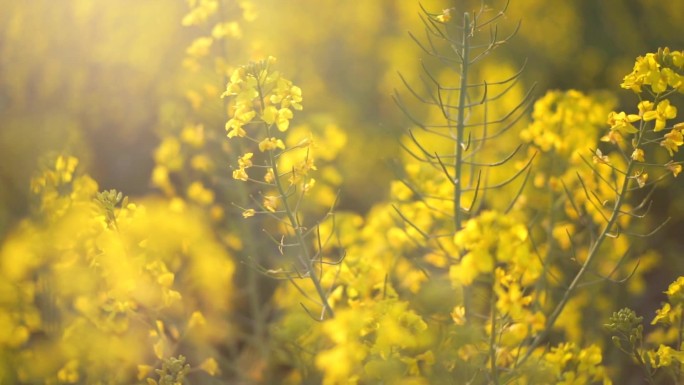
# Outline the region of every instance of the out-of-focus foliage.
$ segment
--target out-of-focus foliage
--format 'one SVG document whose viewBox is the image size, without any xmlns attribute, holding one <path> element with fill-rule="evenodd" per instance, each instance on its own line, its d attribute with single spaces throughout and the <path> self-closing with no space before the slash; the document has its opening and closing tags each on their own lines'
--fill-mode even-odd
<svg viewBox="0 0 684 385">
<path fill-rule="evenodd" d="M 72 149 L 85 163 L 92 163 L 93 174 L 105 185 L 138 194 L 150 187 L 147 183 L 152 163 L 148 153 L 157 140 L 153 132 L 183 123 L 182 96 L 191 91 L 193 100 L 207 100 L 205 84 L 221 90 L 223 81 L 195 73 L 191 78 L 181 68 L 182 55 L 198 30 L 180 24 L 188 5 L 181 1 L 163 2 L 152 0 L 98 3 L 76 0 L 64 4 L 46 1 L 0 3 L 0 100 L 2 157 L 1 224 L 25 214 L 28 177 L 36 165 L 36 158 L 46 150 Z M 405 121 L 388 96 L 398 87 L 397 70 L 409 77 L 416 76 L 420 50 L 406 37 L 407 30 L 419 34 L 421 25 L 414 2 L 381 1 L 344 3 L 308 0 L 295 6 L 272 0 L 257 3 L 240 2 L 245 9 L 227 3 L 221 12 L 228 23 L 242 21 L 238 30 L 230 23 L 227 33 L 238 36 L 249 43 L 229 43 L 220 58 L 232 66 L 271 55 L 279 58 L 283 72 L 294 74 L 294 81 L 314 96 L 309 110 L 334 115 L 337 124 L 356 139 L 341 156 L 340 171 L 345 179 L 343 205 L 353 209 L 366 209 L 385 194 L 386 188 L 370 182 L 392 178 L 385 163 L 397 155 L 396 138 Z M 532 0 L 520 0 L 506 13 L 511 25 L 522 19 L 522 29 L 505 54 L 514 65 L 529 59 L 525 79 L 540 82 L 541 88 L 601 89 L 616 84 L 637 55 L 657 47 L 682 45 L 682 3 L 645 0 L 579 1 L 561 4 Z M 446 9 L 448 2 L 435 0 L 422 3 L 428 9 Z M 457 11 L 477 8 L 477 4 L 458 2 Z M 213 104 L 213 112 L 220 115 L 219 104 Z M 369 160 L 368 153 L 379 155 Z"/>
<path fill-rule="evenodd" d="M 0 169 L 0 232 L 4 233 L 9 224 L 27 212 L 27 183 L 40 155 L 48 151 L 71 151 L 88 164 L 101 182 L 111 186 L 117 185 L 125 191 L 138 194 L 148 190 L 146 180 L 149 176 L 149 153 L 156 141 L 153 134 L 161 99 L 173 98 L 169 87 L 183 54 L 176 49 L 188 40 L 177 25 L 184 5 L 154 1 L 118 1 L 98 4 L 86 1 L 72 1 L 60 4 L 49 1 L 37 1 L 28 3 L 3 2 L 0 7 L 0 151 L 2 158 Z"/>
<path fill-rule="evenodd" d="M 31 189 L 39 209 L 9 234 L 0 251 L 1 356 L 0 381 L 4 383 L 126 383 L 146 377 L 156 361 L 182 350 L 196 363 L 215 359 L 214 342 L 230 340 L 230 312 L 234 263 L 201 215 L 181 201 L 147 201 L 141 204 L 132 203 L 116 190 L 97 192 L 97 182 L 77 171 L 78 160 L 61 156 L 48 161 L 44 170 L 34 178 Z"/>
<path fill-rule="evenodd" d="M 0 379 L 1 383 L 143 383 L 165 385 L 184 383 L 392 384 L 465 383 L 605 383 L 628 380 L 630 372 L 617 373 L 615 366 L 641 367 L 640 376 L 655 381 L 681 376 L 681 305 L 678 280 L 662 296 L 667 280 L 648 278 L 678 275 L 664 266 L 681 266 L 661 244 L 678 244 L 656 233 L 651 244 L 629 236 L 658 227 L 667 215 L 677 224 L 684 220 L 682 200 L 657 199 L 681 191 L 669 178 L 680 173 L 681 123 L 675 125 L 681 85 L 684 4 L 649 0 L 552 2 L 536 0 L 515 0 L 499 15 L 505 1 L 455 1 L 359 1 L 303 0 L 294 5 L 280 1 L 228 0 L 69 2 L 40 1 L 0 3 Z M 431 46 L 424 31 L 442 28 L 457 37 L 464 11 L 478 11 L 499 21 L 494 43 L 473 66 L 459 64 L 459 40 Z M 633 311 L 608 314 L 626 305 L 637 307 L 648 297 L 668 301 L 655 313 L 656 332 L 646 333 Z M 626 358 L 609 349 L 603 319 Z M 466 33 L 487 43 L 489 29 L 481 26 Z M 639 103 L 615 91 L 618 84 L 639 94 Z M 454 48 L 457 56 L 441 60 L 428 57 Z M 522 25 L 513 39 L 505 39 L 521 19 Z M 655 181 L 668 188 L 647 193 Z M 655 312 L 656 302 L 638 313 Z"/>
</svg>

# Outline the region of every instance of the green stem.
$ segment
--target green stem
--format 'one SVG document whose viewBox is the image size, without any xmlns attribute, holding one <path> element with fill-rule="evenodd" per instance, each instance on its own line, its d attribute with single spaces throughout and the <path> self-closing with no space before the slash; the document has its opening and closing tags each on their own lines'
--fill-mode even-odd
<svg viewBox="0 0 684 385">
<path fill-rule="evenodd" d="M 548 318 L 544 329 L 530 344 L 526 353 L 519 363 L 520 364 L 524 363 L 531 355 L 535 348 L 539 346 L 542 342 L 550 333 L 552 328 L 573 294 L 581 280 L 588 271 L 590 267 L 599 254 L 599 250 L 605 240 L 611 232 L 621 214 L 621 209 L 626 199 L 627 193 L 631 184 L 630 176 L 636 163 L 630 158 L 626 169 L 623 183 L 612 210 L 610 217 L 595 241 L 590 248 L 586 259 L 564 293 L 562 298 Z M 640 145 L 645 127 L 645 125 L 642 120 L 637 138 L 636 148 Z"/>
<path fill-rule="evenodd" d="M 684 317 L 681 311 L 680 311 L 679 315 L 678 332 L 678 339 L 676 348 L 679 350 L 682 346 L 683 337 L 684 329 L 683 331 L 684 325 Z M 676 362 L 675 370 L 675 374 L 677 381 L 681 376 L 681 370 L 682 366 L 680 361 Z"/>
<path fill-rule="evenodd" d="M 491 373 L 494 385 L 499 385 L 499 381 L 497 368 L 496 361 L 496 299 L 497 301 L 496 294 L 494 288 L 492 288 L 491 313 L 490 315 L 491 319 L 491 327 L 489 347 Z"/>
<path fill-rule="evenodd" d="M 253 344 L 258 351 L 262 359 L 266 362 L 270 361 L 271 350 L 269 340 L 266 334 L 266 320 L 267 316 L 262 306 L 262 296 L 259 282 L 260 276 L 258 270 L 248 265 L 246 273 L 247 298 L 252 324 L 255 342 Z M 245 227 L 240 226 L 242 239 L 243 238 L 248 257 L 256 258 L 259 255 L 254 237 L 255 232 L 250 228 L 245 231 Z M 249 199 L 249 191 L 243 183 L 234 184 L 241 207 L 245 207 Z M 230 11 L 227 7 L 224 0 L 217 3 L 219 8 L 218 13 L 222 20 L 227 20 Z M 228 46 L 228 39 L 223 39 L 220 45 L 219 44 L 221 57 L 227 57 L 230 50 Z M 242 154 L 242 146 L 238 143 L 234 141 L 232 148 L 234 154 Z M 264 379 L 269 382 L 272 376 L 271 370 L 264 370 Z M 229 78 L 227 74 L 223 74 L 223 82 L 224 86 L 229 82 Z M 224 113 L 228 111 L 228 106 L 227 99 L 224 99 L 223 108 Z"/>
<path fill-rule="evenodd" d="M 280 179 L 280 174 L 278 170 L 278 166 L 273 149 L 268 151 L 268 162 L 273 171 L 274 177 L 274 183 L 282 200 L 284 210 L 288 219 L 289 223 L 295 234 L 296 240 L 301 252 L 297 254 L 297 258 L 301 264 L 305 267 L 320 299 L 324 310 L 333 319 L 334 313 L 329 303 L 324 289 L 313 265 L 310 255 L 309 248 L 305 239 L 302 228 L 297 220 L 295 212 L 290 205 L 285 189 Z M 263 97 L 264 93 L 260 83 L 257 81 L 257 88 L 261 98 L 259 99 L 262 111 L 264 111 L 266 106 Z M 265 123 L 267 136 L 270 137 L 270 126 Z"/>
<path fill-rule="evenodd" d="M 555 239 L 553 235 L 553 231 L 556 221 L 556 201 L 557 197 L 551 184 L 547 182 L 546 191 L 549 201 L 548 209 L 549 217 L 545 231 L 546 235 L 546 240 L 548 244 L 548 248 L 544 254 L 544 256 L 540 256 L 542 264 L 542 273 L 539 280 L 535 284 L 536 287 L 535 292 L 544 292 L 545 295 L 548 295 L 549 287 L 548 277 L 549 271 L 549 267 L 552 262 L 556 247 Z M 552 149 L 549 153 L 550 164 L 547 178 L 551 178 L 551 175 L 556 175 L 555 164 L 554 160 L 556 156 L 555 151 Z M 529 237 L 532 237 L 531 232 Z"/>
<path fill-rule="evenodd" d="M 283 206 L 291 226 L 294 230 L 297 241 L 301 251 L 297 256 L 300 262 L 306 268 L 310 278 L 313 283 L 320 298 L 325 311 L 332 317 L 334 317 L 334 313 L 328 302 L 327 297 L 309 254 L 309 249 L 303 235 L 302 228 L 299 224 L 297 219 L 287 199 L 286 193 L 280 180 L 276 161 L 272 151 L 268 151 L 269 162 L 275 176 L 274 181 L 279 194 L 283 202 Z"/>
<path fill-rule="evenodd" d="M 460 55 L 462 60 L 460 75 L 460 85 L 456 131 L 456 139 L 454 163 L 455 174 L 454 181 L 453 206 L 453 211 L 455 232 L 460 231 L 462 227 L 461 204 L 462 190 L 461 186 L 462 180 L 462 162 L 464 147 L 463 141 L 465 128 L 465 108 L 467 100 L 467 84 L 469 65 L 469 60 L 470 38 L 469 40 L 470 19 L 469 14 L 465 11 L 463 24 L 464 28 L 462 40 L 462 47 Z M 466 321 L 472 318 L 472 289 L 468 286 L 463 286 L 463 299 Z"/>
<path fill-rule="evenodd" d="M 643 359 L 641 355 L 638 350 L 634 347 L 633 354 L 634 356 L 637 361 L 643 369 L 646 376 L 649 384 L 655 385 L 656 384 L 650 369 L 646 362 Z"/>
</svg>

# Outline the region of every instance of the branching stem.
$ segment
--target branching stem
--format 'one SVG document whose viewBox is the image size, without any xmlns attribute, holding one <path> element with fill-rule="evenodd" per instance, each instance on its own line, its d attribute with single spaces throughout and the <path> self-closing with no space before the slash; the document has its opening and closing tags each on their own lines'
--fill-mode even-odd
<svg viewBox="0 0 684 385">
<path fill-rule="evenodd" d="M 321 301 L 324 309 L 331 317 L 334 317 L 334 313 L 328 302 L 327 297 L 309 254 L 309 249 L 305 240 L 302 228 L 299 223 L 286 197 L 286 192 L 280 179 L 276 160 L 272 151 L 268 151 L 268 159 L 275 175 L 274 182 L 282 201 L 284 210 L 287 216 L 294 233 L 301 252 L 296 255 L 301 264 L 305 267 Z"/>
<path fill-rule="evenodd" d="M 599 254 L 599 250 L 603 243 L 612 233 L 612 229 L 617 223 L 618 218 L 622 215 L 622 206 L 624 205 L 631 183 L 631 175 L 635 167 L 635 161 L 630 158 L 625 171 L 623 182 L 613 207 L 611 214 L 599 235 L 591 245 L 586 259 L 568 287 L 563 294 L 561 299 L 547 319 L 544 330 L 534 338 L 529 346 L 527 351 L 519 363 L 520 364 L 524 363 L 531 355 L 536 347 L 537 347 L 545 340 L 576 289 L 592 264 L 596 259 Z M 642 120 L 635 147 L 639 147 L 646 126 Z"/>
</svg>

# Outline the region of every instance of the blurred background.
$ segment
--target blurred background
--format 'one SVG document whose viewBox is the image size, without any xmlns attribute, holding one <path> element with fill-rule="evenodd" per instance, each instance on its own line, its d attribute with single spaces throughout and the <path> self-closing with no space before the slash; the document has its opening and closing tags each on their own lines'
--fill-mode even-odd
<svg viewBox="0 0 684 385">
<path fill-rule="evenodd" d="M 33 0 L 29 2 L 0 2 L 0 237 L 27 212 L 27 190 L 39 156 L 51 151 L 68 151 L 78 156 L 103 189 L 116 188 L 133 197 L 151 193 L 150 175 L 153 165 L 153 151 L 166 127 L 175 102 L 185 98 L 187 85 L 192 76 L 182 65 L 186 47 L 198 33 L 180 23 L 189 6 L 183 1 L 141 0 L 117 0 L 106 2 Z M 241 39 L 250 41 L 251 49 L 225 52 L 225 61 L 235 66 L 270 54 L 279 58 L 279 69 L 304 89 L 306 113 L 331 115 L 350 138 L 338 162 L 343 177 L 342 208 L 362 212 L 384 196 L 392 175 L 385 163 L 398 156 L 397 137 L 404 132 L 408 121 L 390 99 L 395 88 L 402 88 L 396 71 L 408 74 L 416 72 L 421 53 L 406 32 L 422 35 L 417 1 L 340 2 L 328 0 L 301 0 L 295 5 L 287 2 L 264 0 L 254 5 L 251 20 L 244 25 Z M 547 89 L 612 90 L 625 99 L 624 109 L 633 105 L 632 95 L 617 89 L 623 75 L 629 72 L 636 56 L 667 46 L 679 50 L 684 44 L 684 2 L 647 0 L 584 0 L 557 3 L 538 0 L 515 0 L 506 14 L 512 28 L 521 19 L 520 34 L 499 53 L 510 65 L 519 66 L 527 60 L 526 83 L 538 82 L 537 93 L 540 97 Z M 423 6 L 437 12 L 450 5 L 445 1 L 425 1 Z"/>
</svg>

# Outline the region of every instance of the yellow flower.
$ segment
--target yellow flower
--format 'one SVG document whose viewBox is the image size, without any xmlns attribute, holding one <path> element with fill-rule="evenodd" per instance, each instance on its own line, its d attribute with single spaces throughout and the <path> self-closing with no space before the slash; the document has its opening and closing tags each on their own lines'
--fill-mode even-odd
<svg viewBox="0 0 684 385">
<path fill-rule="evenodd" d="M 230 138 L 237 136 L 240 137 L 244 137 L 246 133 L 243 128 L 244 125 L 248 123 L 256 116 L 256 112 L 250 107 L 245 105 L 241 105 L 236 107 L 235 112 L 232 118 L 226 123 L 225 128 L 227 131 L 227 136 Z"/>
<path fill-rule="evenodd" d="M 272 183 L 275 179 L 275 176 L 272 168 L 268 168 L 268 169 L 265 175 L 264 176 L 264 181 L 268 183 Z"/>
<path fill-rule="evenodd" d="M 253 153 L 249 152 L 241 156 L 238 160 L 238 164 L 240 168 L 248 168 L 252 166 L 253 164 L 251 160 L 253 156 Z"/>
<path fill-rule="evenodd" d="M 263 205 L 267 210 L 271 212 L 275 212 L 278 204 L 278 197 L 274 196 L 266 195 L 263 200 Z"/>
<path fill-rule="evenodd" d="M 203 146 L 205 142 L 205 134 L 204 125 L 200 124 L 192 125 L 194 124 L 189 124 L 184 127 L 181 133 L 181 140 L 186 143 L 196 148 L 199 148 Z"/>
<path fill-rule="evenodd" d="M 322 331 L 333 344 L 331 348 L 317 352 L 315 359 L 315 365 L 323 374 L 323 385 L 356 384 L 358 380 L 358 372 L 363 369 L 363 363 L 368 354 L 369 347 L 362 343 L 361 337 L 365 334 L 370 314 L 367 309 L 360 308 L 358 309 L 345 309 L 337 313 L 335 317 L 326 321 L 322 325 Z"/>
<path fill-rule="evenodd" d="M 451 13 L 451 9 L 444 9 L 441 14 L 438 15 L 434 18 L 438 21 L 442 23 L 445 23 L 451 20 L 452 16 Z"/>
<path fill-rule="evenodd" d="M 674 361 L 681 363 L 684 357 L 684 352 L 679 352 L 668 346 L 661 344 L 656 352 L 649 350 L 648 355 L 651 366 L 655 368 L 671 366 Z"/>
<path fill-rule="evenodd" d="M 260 151 L 262 152 L 267 151 L 271 151 L 277 148 L 284 149 L 285 149 L 285 146 L 282 140 L 271 137 L 272 138 L 267 138 L 261 141 L 258 145 Z"/>
<path fill-rule="evenodd" d="M 682 293 L 682 287 L 684 287 L 684 276 L 680 276 L 673 282 L 669 286 L 667 291 L 665 292 L 672 303 L 674 301 L 680 302 L 684 297 L 684 293 Z"/>
<path fill-rule="evenodd" d="M 204 205 L 208 205 L 214 202 L 214 193 L 212 190 L 205 188 L 203 184 L 199 181 L 195 181 L 188 187 L 187 192 L 188 198 L 200 204 Z"/>
<path fill-rule="evenodd" d="M 621 142 L 622 137 L 618 131 L 615 131 L 611 130 L 601 138 L 600 137 L 600 141 L 605 142 L 609 142 L 615 144 Z"/>
<path fill-rule="evenodd" d="M 464 325 L 466 321 L 465 314 L 465 307 L 463 306 L 456 306 L 451 313 L 452 320 L 453 320 L 456 325 Z"/>
<path fill-rule="evenodd" d="M 232 175 L 234 179 L 245 181 L 248 181 L 249 177 L 245 170 L 253 165 L 251 159 L 253 157 L 253 153 L 250 152 L 245 154 L 238 159 L 238 169 L 233 171 Z"/>
<path fill-rule="evenodd" d="M 137 367 L 138 371 L 137 378 L 138 380 L 142 380 L 148 377 L 148 376 L 153 370 L 155 368 L 149 365 L 138 365 Z"/>
<path fill-rule="evenodd" d="M 467 286 L 471 285 L 477 276 L 482 273 L 487 273 L 492 271 L 494 266 L 494 262 L 492 257 L 488 252 L 473 250 L 465 255 L 457 265 L 452 265 L 449 272 L 449 276 L 452 282 L 461 284 Z"/>
<path fill-rule="evenodd" d="M 645 111 L 643 115 L 643 120 L 645 121 L 656 120 L 654 132 L 660 131 L 665 128 L 667 119 L 672 119 L 676 117 L 677 111 L 676 107 L 670 104 L 669 100 L 665 99 L 658 103 L 656 110 Z"/>
<path fill-rule="evenodd" d="M 287 131 L 289 127 L 289 122 L 293 117 L 292 111 L 288 108 L 284 108 L 278 109 L 274 106 L 267 106 L 262 115 L 262 120 L 268 124 L 275 123 L 281 132 Z"/>
<path fill-rule="evenodd" d="M 210 358 L 205 359 L 199 366 L 200 369 L 208 373 L 209 375 L 214 376 L 219 373 L 218 363 L 215 359 L 210 357 Z"/>
<path fill-rule="evenodd" d="M 638 148 L 636 148 L 633 152 L 631 156 L 632 159 L 636 161 L 643 162 L 644 162 L 644 152 L 642 149 Z"/>
<path fill-rule="evenodd" d="M 610 164 L 610 160 L 609 160 L 608 156 L 604 155 L 601 150 L 597 148 L 593 157 L 593 162 L 596 164 L 602 163 L 605 164 Z"/>
<path fill-rule="evenodd" d="M 279 102 L 281 108 L 287 108 L 291 107 L 297 110 L 302 110 L 302 90 L 298 87 L 293 85 L 291 81 L 279 77 L 276 89 L 274 90 L 274 94 L 270 96 L 269 101 L 273 104 L 278 104 Z"/>
<path fill-rule="evenodd" d="M 79 380 L 79 364 L 78 360 L 72 359 L 66 363 L 66 365 L 59 370 L 57 375 L 58 379 L 61 383 L 77 383 Z"/>
<path fill-rule="evenodd" d="M 646 100 L 644 100 L 638 103 L 638 105 L 639 115 L 643 117 L 646 113 L 653 110 L 654 104 L 653 102 Z M 646 120 L 648 119 L 643 119 Z"/>
<path fill-rule="evenodd" d="M 609 113 L 608 119 L 607 123 L 610 125 L 611 130 L 617 131 L 623 134 L 632 134 L 638 132 L 638 129 L 633 126 L 632 123 L 641 120 L 641 116 L 634 114 L 630 114 L 628 115 L 624 112 L 615 113 L 614 111 Z"/>
<path fill-rule="evenodd" d="M 206 320 L 202 313 L 199 311 L 194 311 L 192 314 L 188 323 L 188 328 L 190 329 L 203 326 L 206 325 Z"/>
<path fill-rule="evenodd" d="M 640 188 L 644 187 L 648 179 L 648 173 L 644 172 L 637 172 L 635 176 L 635 178 Z"/>
<path fill-rule="evenodd" d="M 653 92 L 657 94 L 665 91 L 668 84 L 668 78 L 662 74 L 660 70 L 661 66 L 656 59 L 656 54 L 650 53 L 642 57 L 638 57 L 635 63 L 632 73 L 625 76 L 621 85 L 622 88 L 630 89 L 636 93 L 640 93 L 642 85 L 650 85 Z"/>
<path fill-rule="evenodd" d="M 252 217 L 255 215 L 255 210 L 253 209 L 248 209 L 244 211 L 243 212 L 242 214 L 243 218 L 247 218 Z"/>
<path fill-rule="evenodd" d="M 241 88 L 241 84 L 245 81 L 246 72 L 244 67 L 239 67 L 233 71 L 231 75 L 230 79 L 226 86 L 226 90 L 224 92 L 221 96 L 221 98 L 225 98 L 227 96 L 236 95 L 240 92 Z"/>
<path fill-rule="evenodd" d="M 207 172 L 211 170 L 214 166 L 213 162 L 211 158 L 205 154 L 200 154 L 193 156 L 190 160 L 190 164 L 193 169 Z"/>
<path fill-rule="evenodd" d="M 155 161 L 158 167 L 163 166 L 169 171 L 177 171 L 182 169 L 184 162 L 184 158 L 181 152 L 181 142 L 175 137 L 169 136 L 164 138 L 161 143 L 155 151 L 154 156 Z"/>
<path fill-rule="evenodd" d="M 183 18 L 181 23 L 183 26 L 187 26 L 200 24 L 208 19 L 212 15 L 217 12 L 218 6 L 218 2 L 214 0 L 212 1 L 202 1 L 197 4 L 193 4 L 193 9 L 186 15 Z"/>
<path fill-rule="evenodd" d="M 55 170 L 59 173 L 60 177 L 59 180 L 64 183 L 68 183 L 72 180 L 72 176 L 78 164 L 78 159 L 72 156 L 63 156 L 61 155 L 57 157 L 55 164 Z"/>
<path fill-rule="evenodd" d="M 680 164 L 669 162 L 670 163 L 666 164 L 666 168 L 672 173 L 674 177 L 677 177 L 682 170 L 682 165 Z"/>
<path fill-rule="evenodd" d="M 314 178 L 310 178 L 307 182 L 303 184 L 302 189 L 304 193 L 308 193 L 314 187 L 316 183 L 316 181 Z"/>
<path fill-rule="evenodd" d="M 669 132 L 663 136 L 664 139 L 660 143 L 660 145 L 666 148 L 672 157 L 676 151 L 677 153 L 679 147 L 684 144 L 684 136 L 680 129 L 674 129 Z"/>
<path fill-rule="evenodd" d="M 161 274 L 157 277 L 157 281 L 162 287 L 166 287 L 167 288 L 172 286 L 174 281 L 174 274 L 169 272 Z"/>
<path fill-rule="evenodd" d="M 658 323 L 669 324 L 671 320 L 670 321 L 670 316 L 671 306 L 669 303 L 665 303 L 660 309 L 656 310 L 656 315 L 650 324 L 654 325 Z"/>
<path fill-rule="evenodd" d="M 242 31 L 239 24 L 236 22 L 227 22 L 223 23 L 219 23 L 214 26 L 212 30 L 212 36 L 216 39 L 220 39 L 225 37 L 229 37 L 238 39 L 242 37 Z"/>
<path fill-rule="evenodd" d="M 249 177 L 244 168 L 239 168 L 241 169 L 235 170 L 233 171 L 232 175 L 233 179 L 245 181 L 249 180 Z"/>
<path fill-rule="evenodd" d="M 186 50 L 187 55 L 195 58 L 202 57 L 208 55 L 210 49 L 214 40 L 210 37 L 200 37 L 195 39 L 191 44 Z"/>
<path fill-rule="evenodd" d="M 501 268 L 497 268 L 495 275 L 497 278 L 497 282 L 494 289 L 498 298 L 496 305 L 497 309 L 503 314 L 510 315 L 513 319 L 517 319 L 521 317 L 523 313 L 523 308 L 530 304 L 532 300 L 532 297 L 523 295 L 523 289 L 517 282 L 512 282 L 512 277 L 504 274 L 506 273 Z"/>
<path fill-rule="evenodd" d="M 294 169 L 290 176 L 289 182 L 292 186 L 302 180 L 302 178 L 308 175 L 309 171 L 313 170 L 317 170 L 313 156 L 311 154 L 307 154 L 307 156 L 305 159 L 294 165 Z"/>
</svg>

